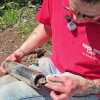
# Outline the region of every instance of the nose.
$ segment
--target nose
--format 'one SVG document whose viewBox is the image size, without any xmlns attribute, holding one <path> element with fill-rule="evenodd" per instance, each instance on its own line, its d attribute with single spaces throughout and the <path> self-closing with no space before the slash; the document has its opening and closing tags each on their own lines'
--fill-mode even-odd
<svg viewBox="0 0 100 100">
<path fill-rule="evenodd" d="M 83 21 L 83 23 L 87 21 L 82 17 L 84 16 L 80 15 L 77 15 L 73 14 L 73 17 L 76 21 L 76 23 L 82 23 Z"/>
</svg>

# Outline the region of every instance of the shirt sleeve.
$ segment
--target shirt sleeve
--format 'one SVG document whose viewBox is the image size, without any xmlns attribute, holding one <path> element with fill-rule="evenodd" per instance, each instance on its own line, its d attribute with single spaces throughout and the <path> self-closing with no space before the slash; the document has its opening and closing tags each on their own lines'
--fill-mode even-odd
<svg viewBox="0 0 100 100">
<path fill-rule="evenodd" d="M 44 1 L 41 8 L 36 17 L 38 21 L 39 22 L 45 25 L 51 26 L 51 13 L 50 15 L 51 9 L 51 0 L 44 0 Z"/>
</svg>

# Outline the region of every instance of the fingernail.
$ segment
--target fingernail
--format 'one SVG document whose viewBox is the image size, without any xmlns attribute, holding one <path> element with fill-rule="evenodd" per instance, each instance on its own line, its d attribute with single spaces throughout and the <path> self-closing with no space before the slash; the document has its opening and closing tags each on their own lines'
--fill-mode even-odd
<svg viewBox="0 0 100 100">
<path fill-rule="evenodd" d="M 47 84 L 44 85 L 47 86 Z"/>
</svg>

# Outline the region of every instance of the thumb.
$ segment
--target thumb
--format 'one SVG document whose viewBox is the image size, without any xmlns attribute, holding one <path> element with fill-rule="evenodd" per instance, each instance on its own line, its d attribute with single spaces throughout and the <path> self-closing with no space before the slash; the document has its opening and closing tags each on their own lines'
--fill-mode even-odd
<svg viewBox="0 0 100 100">
<path fill-rule="evenodd" d="M 6 70 L 4 69 L 3 65 L 5 61 L 3 61 L 0 67 L 1 72 L 4 72 L 2 73 L 7 74 Z"/>
<path fill-rule="evenodd" d="M 1 73 L 2 72 L 5 74 L 7 74 L 6 70 L 2 67 L 4 66 L 0 66 Z"/>
</svg>

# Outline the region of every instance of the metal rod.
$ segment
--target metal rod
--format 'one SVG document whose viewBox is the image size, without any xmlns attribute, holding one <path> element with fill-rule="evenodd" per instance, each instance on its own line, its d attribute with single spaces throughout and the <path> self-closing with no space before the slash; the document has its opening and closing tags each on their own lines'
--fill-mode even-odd
<svg viewBox="0 0 100 100">
<path fill-rule="evenodd" d="M 33 69 L 31 69 L 23 65 L 16 62 L 15 62 L 8 60 L 4 62 L 3 66 L 7 72 L 8 73 L 20 80 L 35 88 L 40 88 L 44 86 L 46 82 L 45 76 L 40 72 L 37 71 Z"/>
</svg>

